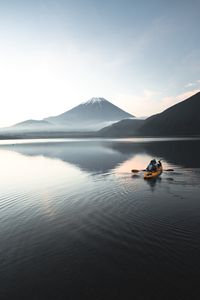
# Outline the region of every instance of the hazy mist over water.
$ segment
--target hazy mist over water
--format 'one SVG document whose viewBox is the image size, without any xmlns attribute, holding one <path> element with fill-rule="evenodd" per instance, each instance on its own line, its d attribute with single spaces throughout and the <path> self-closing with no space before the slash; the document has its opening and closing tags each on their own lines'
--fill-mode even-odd
<svg viewBox="0 0 200 300">
<path fill-rule="evenodd" d="M 200 189 L 200 139 L 127 139 L 121 140 L 79 139 L 57 140 L 11 141 L 7 142 L 1 141 L 0 148 L 0 241 L 0 299 L 7 299 L 185 299 L 195 299 L 200 290 L 199 286 L 200 268 L 199 252 L 200 238 L 200 203 L 199 199 Z M 131 169 L 144 169 L 151 158 L 162 159 L 165 170 L 172 167 L 175 172 L 163 172 L 162 176 L 156 180 L 145 181 L 141 173 L 131 175 Z"/>
</svg>

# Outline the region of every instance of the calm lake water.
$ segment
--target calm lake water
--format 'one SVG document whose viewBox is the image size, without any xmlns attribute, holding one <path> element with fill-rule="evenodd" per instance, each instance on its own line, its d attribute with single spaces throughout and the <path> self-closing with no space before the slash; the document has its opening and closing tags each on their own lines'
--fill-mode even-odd
<svg viewBox="0 0 200 300">
<path fill-rule="evenodd" d="M 200 140 L 151 139 L 94 140 L 67 140 L 1 141 L 0 148 L 0 293 L 0 299 L 94 299 L 199 299 L 200 295 Z M 162 159 L 165 170 L 172 167 L 175 172 L 165 172 L 156 180 L 144 181 L 142 172 L 132 176 L 131 169 L 144 169 L 151 158 Z"/>
</svg>

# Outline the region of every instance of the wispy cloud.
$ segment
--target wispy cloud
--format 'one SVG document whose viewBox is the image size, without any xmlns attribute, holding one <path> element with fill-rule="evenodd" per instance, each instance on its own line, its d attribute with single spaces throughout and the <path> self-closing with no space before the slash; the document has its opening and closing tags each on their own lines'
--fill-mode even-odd
<svg viewBox="0 0 200 300">
<path fill-rule="evenodd" d="M 190 88 L 196 86 L 200 84 L 200 80 L 195 80 L 197 81 L 187 83 L 185 86 L 185 88 Z"/>
<path fill-rule="evenodd" d="M 184 88 L 189 88 L 194 86 L 198 84 L 195 82 L 190 82 L 184 86 L 186 87 Z"/>
</svg>

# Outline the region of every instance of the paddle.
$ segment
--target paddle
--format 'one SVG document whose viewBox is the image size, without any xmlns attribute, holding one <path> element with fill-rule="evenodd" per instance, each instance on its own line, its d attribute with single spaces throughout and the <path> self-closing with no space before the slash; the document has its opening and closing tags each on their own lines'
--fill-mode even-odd
<svg viewBox="0 0 200 300">
<path fill-rule="evenodd" d="M 143 172 L 147 171 L 145 170 L 147 169 L 140 170 L 136 169 L 132 169 L 131 172 L 134 173 L 138 173 L 142 171 Z M 175 170 L 173 169 L 166 169 L 164 170 L 163 171 L 171 172 Z"/>
<path fill-rule="evenodd" d="M 143 170 L 132 169 L 131 172 L 133 173 L 137 173 L 143 171 L 147 171 L 145 169 Z"/>
</svg>

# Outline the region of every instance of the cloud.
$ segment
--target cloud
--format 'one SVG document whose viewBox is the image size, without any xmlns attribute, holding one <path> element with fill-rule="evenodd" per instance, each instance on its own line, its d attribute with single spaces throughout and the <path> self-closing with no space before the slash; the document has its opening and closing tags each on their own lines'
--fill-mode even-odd
<svg viewBox="0 0 200 300">
<path fill-rule="evenodd" d="M 188 88 L 193 87 L 200 84 L 200 79 L 198 80 L 197 80 L 193 82 L 189 82 L 189 83 L 185 85 L 185 88 Z"/>
<path fill-rule="evenodd" d="M 184 88 L 189 88 L 194 86 L 198 84 L 195 82 L 190 82 L 184 86 L 186 87 Z"/>
</svg>

